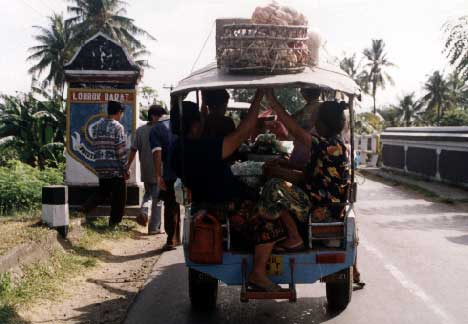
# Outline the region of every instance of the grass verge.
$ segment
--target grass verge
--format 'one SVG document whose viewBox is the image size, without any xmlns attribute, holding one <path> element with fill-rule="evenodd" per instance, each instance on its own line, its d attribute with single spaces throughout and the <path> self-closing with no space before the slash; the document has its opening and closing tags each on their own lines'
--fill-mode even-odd
<svg viewBox="0 0 468 324">
<path fill-rule="evenodd" d="M 28 304 L 37 298 L 42 298 L 54 300 L 59 297 L 64 283 L 75 275 L 83 271 L 96 265 L 95 258 L 78 255 L 74 253 L 58 250 L 56 250 L 48 260 L 27 266 L 23 268 L 21 278 L 15 283 L 10 273 L 5 273 L 0 275 L 0 323 L 10 324 L 25 323 L 17 314 L 16 309 L 21 306 Z"/>
<path fill-rule="evenodd" d="M 63 291 L 63 285 L 72 278 L 97 265 L 100 257 L 107 257 L 107 251 L 97 250 L 99 243 L 105 240 L 117 240 L 134 237 L 137 225 L 133 222 L 126 220 L 113 229 L 108 228 L 107 219 L 101 218 L 94 222 L 83 226 L 83 231 L 75 244 L 69 243 L 65 250 L 57 249 L 50 258 L 41 262 L 23 267 L 21 277 L 16 279 L 9 273 L 0 274 L 0 324 L 24 324 L 28 323 L 19 316 L 17 310 L 21 307 L 27 306 L 39 298 L 44 299 L 55 300 L 61 296 Z M 23 226 L 16 224 L 24 233 L 20 235 L 15 232 L 14 222 L 3 222 L 0 226 L 10 226 L 8 232 L 1 231 L 6 235 L 10 235 L 9 243 L 1 245 L 4 249 L 13 244 L 15 238 L 21 237 L 24 241 L 29 240 L 37 240 L 41 235 L 43 231 L 50 231 L 44 227 L 27 225 Z"/>
</svg>

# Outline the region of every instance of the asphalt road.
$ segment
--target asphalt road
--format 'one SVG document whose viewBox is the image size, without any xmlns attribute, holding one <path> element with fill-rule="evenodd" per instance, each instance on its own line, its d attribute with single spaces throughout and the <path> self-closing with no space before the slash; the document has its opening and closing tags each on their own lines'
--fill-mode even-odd
<svg viewBox="0 0 468 324">
<path fill-rule="evenodd" d="M 269 323 L 344 323 L 348 324 L 367 323 L 426 323 L 464 324 L 468 322 L 468 205 L 453 205 L 434 202 L 413 191 L 366 179 L 360 187 L 359 198 L 356 208 L 361 243 L 359 249 L 359 263 L 363 279 L 367 284 L 365 289 L 354 292 L 350 305 L 341 314 L 330 314 L 326 311 L 325 284 L 303 285 L 298 286 L 298 302 L 293 304 L 283 301 L 255 301 L 244 304 L 239 302 L 239 288 L 221 285 L 217 310 L 209 315 L 192 312 L 188 297 L 187 274 L 181 249 L 165 253 L 158 262 L 151 277 L 128 314 L 127 324 L 157 323 L 178 324 L 213 323 Z"/>
</svg>

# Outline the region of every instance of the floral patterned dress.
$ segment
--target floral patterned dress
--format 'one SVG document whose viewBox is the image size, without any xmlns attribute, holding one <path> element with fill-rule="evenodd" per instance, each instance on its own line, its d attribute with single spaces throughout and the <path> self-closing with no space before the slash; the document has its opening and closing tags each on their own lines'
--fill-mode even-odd
<svg viewBox="0 0 468 324">
<path fill-rule="evenodd" d="M 306 182 L 305 189 L 309 194 L 310 201 L 313 207 L 312 214 L 313 221 L 321 222 L 328 221 L 342 217 L 343 206 L 337 205 L 333 206 L 333 203 L 346 203 L 348 196 L 348 190 L 350 182 L 350 174 L 348 153 L 346 147 L 339 137 L 324 138 L 314 135 L 312 137 L 311 158 L 306 168 Z"/>
<path fill-rule="evenodd" d="M 338 137 L 324 138 L 313 135 L 310 160 L 306 167 L 305 174 L 305 186 L 294 185 L 280 179 L 271 179 L 265 185 L 258 203 L 259 214 L 264 218 L 271 220 L 279 219 L 282 211 L 286 210 L 299 221 L 305 223 L 312 212 L 312 222 L 328 222 L 338 219 L 342 216 L 343 206 L 333 206 L 333 203 L 345 203 L 347 199 L 347 190 L 349 182 L 349 167 L 346 147 Z"/>
</svg>

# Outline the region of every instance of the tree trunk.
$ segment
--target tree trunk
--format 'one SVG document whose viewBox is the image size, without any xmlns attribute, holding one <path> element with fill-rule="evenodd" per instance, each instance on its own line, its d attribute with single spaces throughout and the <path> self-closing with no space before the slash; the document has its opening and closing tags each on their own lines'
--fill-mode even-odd
<svg viewBox="0 0 468 324">
<path fill-rule="evenodd" d="M 372 93 L 373 97 L 373 112 L 375 116 L 376 114 L 376 97 L 377 85 L 375 81 L 373 83 L 373 89 Z"/>
<path fill-rule="evenodd" d="M 437 108 L 437 125 L 440 125 L 440 120 L 441 116 L 440 105 L 438 105 Z"/>
<path fill-rule="evenodd" d="M 373 92 L 373 112 L 375 116 L 376 114 L 376 94 L 377 93 Z"/>
</svg>

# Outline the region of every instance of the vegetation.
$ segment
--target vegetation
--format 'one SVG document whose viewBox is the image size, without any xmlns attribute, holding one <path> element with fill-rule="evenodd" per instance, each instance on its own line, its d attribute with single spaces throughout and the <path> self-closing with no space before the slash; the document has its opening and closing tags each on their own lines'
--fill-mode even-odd
<svg viewBox="0 0 468 324">
<path fill-rule="evenodd" d="M 392 108 L 395 110 L 397 120 L 405 126 L 407 127 L 412 125 L 415 120 L 419 118 L 418 113 L 422 106 L 421 102 L 415 99 L 415 92 L 407 94 L 400 98 L 398 104 Z"/>
<path fill-rule="evenodd" d="M 357 114 L 355 122 L 355 132 L 358 134 L 371 134 L 382 131 L 384 124 L 383 119 L 378 115 L 368 112 Z"/>
<path fill-rule="evenodd" d="M 393 84 L 393 80 L 386 69 L 396 66 L 387 59 L 384 40 L 372 40 L 372 46 L 364 50 L 362 58 L 358 58 L 355 54 L 343 57 L 340 61 L 340 66 L 362 89 L 364 93 L 373 96 L 373 114 L 379 113 L 383 120 L 382 127 L 413 126 L 428 126 L 432 125 L 449 126 L 468 125 L 468 78 L 468 16 L 464 16 L 446 24 L 447 39 L 445 50 L 450 59 L 450 63 L 455 67 L 454 72 L 446 74 L 437 70 L 427 77 L 421 97 L 417 97 L 416 92 L 410 92 L 403 95 L 395 105 L 377 109 L 376 100 L 378 89 L 384 89 L 387 84 Z M 357 129 L 366 133 L 378 130 L 369 120 L 369 115 L 363 113 L 356 121 Z"/>
<path fill-rule="evenodd" d="M 468 15 L 460 17 L 457 19 L 448 22 L 445 26 L 445 30 L 447 37 L 445 44 L 445 51 L 449 59 L 451 64 L 456 67 L 456 72 L 459 73 L 464 81 L 468 81 Z"/>
<path fill-rule="evenodd" d="M 37 62 L 29 69 L 29 73 L 36 75 L 40 75 L 44 70 L 49 69 L 45 80 L 51 83 L 57 89 L 63 90 L 64 84 L 64 65 L 71 57 L 73 53 L 73 49 L 71 45 L 72 35 L 69 27 L 64 20 L 62 15 L 53 13 L 49 18 L 49 26 L 46 28 L 39 26 L 33 26 L 40 32 L 34 38 L 39 44 L 28 49 L 32 53 L 28 58 L 28 60 Z"/>
<path fill-rule="evenodd" d="M 46 96 L 46 100 L 39 101 L 33 93 L 24 94 L 20 93 L 15 96 L 1 95 L 0 99 L 4 102 L 0 102 L 0 154 L 4 151 L 14 154 L 23 162 L 33 166 L 37 166 L 43 168 L 47 165 L 58 165 L 64 162 L 63 154 L 66 119 L 60 96 L 52 96 L 43 91 L 41 95 Z"/>
<path fill-rule="evenodd" d="M 449 112 L 442 117 L 439 123 L 439 126 L 464 126 L 468 125 L 468 114 L 466 111 L 460 110 L 455 110 Z"/>
<path fill-rule="evenodd" d="M 46 167 L 42 170 L 17 161 L 9 161 L 6 166 L 0 167 L 0 215 L 10 214 L 13 212 L 30 211 L 40 206 L 41 200 L 41 189 L 43 185 L 59 184 L 63 183 L 63 168 L 52 168 Z"/>
<path fill-rule="evenodd" d="M 377 40 L 372 40 L 372 44 L 371 47 L 364 50 L 363 54 L 366 61 L 365 64 L 364 69 L 360 77 L 361 85 L 365 93 L 372 95 L 373 101 L 373 111 L 375 115 L 377 110 L 376 105 L 376 98 L 378 88 L 385 89 L 387 84 L 395 84 L 392 78 L 386 70 L 389 67 L 394 67 L 395 65 L 388 60 L 385 50 L 385 44 L 383 40 L 379 39 Z"/>
<path fill-rule="evenodd" d="M 145 121 L 148 120 L 148 110 L 151 105 L 156 104 L 161 106 L 165 108 L 167 108 L 165 103 L 159 99 L 159 96 L 157 90 L 151 87 L 147 86 L 142 86 L 139 90 L 139 97 L 140 119 Z"/>
<path fill-rule="evenodd" d="M 300 92 L 300 88 L 285 88 L 283 89 L 277 89 L 275 93 L 279 101 L 285 108 L 289 113 L 293 114 L 303 108 L 306 103 Z M 256 90 L 248 89 L 234 89 L 231 94 L 232 100 L 240 102 L 252 102 Z"/>
<path fill-rule="evenodd" d="M 51 257 L 34 264 L 26 266 L 21 269 L 21 276 L 15 276 L 7 272 L 0 275 L 0 323 L 11 324 L 25 323 L 16 311 L 21 307 L 28 305 L 37 298 L 55 300 L 61 297 L 64 282 L 90 268 L 96 266 L 99 260 L 108 260 L 113 257 L 107 250 L 99 248 L 99 243 L 105 240 L 119 240 L 133 236 L 136 227 L 136 223 L 125 220 L 113 230 L 109 230 L 106 219 L 100 219 L 90 225 L 86 225 L 80 236 L 69 242 L 67 250 L 58 249 L 54 251 Z M 30 222 L 0 222 L 0 230 L 10 234 L 10 238 L 0 237 L 0 254 L 7 248 L 28 241 L 36 241 L 45 235 L 49 229 L 39 226 L 35 226 Z"/>
<path fill-rule="evenodd" d="M 56 299 L 61 291 L 63 282 L 86 269 L 92 267 L 96 264 L 96 260 L 90 257 L 84 256 L 74 253 L 57 250 L 50 258 L 39 263 L 28 266 L 22 269 L 22 274 L 20 282 L 15 282 L 9 273 L 5 273 L 0 276 L 0 323 L 12 323 L 12 318 L 16 313 L 15 308 L 21 305 L 25 305 L 37 298 L 43 298 Z"/>
<path fill-rule="evenodd" d="M 117 0 L 69 0 L 68 12 L 74 16 L 67 19 L 67 23 L 70 24 L 73 34 L 74 42 L 78 44 L 92 36 L 98 32 L 102 32 L 119 42 L 128 49 L 130 53 L 137 53 L 145 48 L 144 44 L 136 37 L 141 36 L 145 36 L 153 41 L 155 38 L 147 32 L 135 25 L 134 20 L 125 16 L 127 12 L 125 8 L 127 4 L 125 1 Z"/>
<path fill-rule="evenodd" d="M 428 79 L 424 85 L 424 89 L 426 92 L 422 99 L 426 104 L 426 115 L 430 120 L 435 118 L 438 123 L 442 115 L 453 106 L 454 102 L 453 103 L 454 98 L 450 89 L 448 83 L 443 76 L 439 71 L 435 71 Z"/>
</svg>

